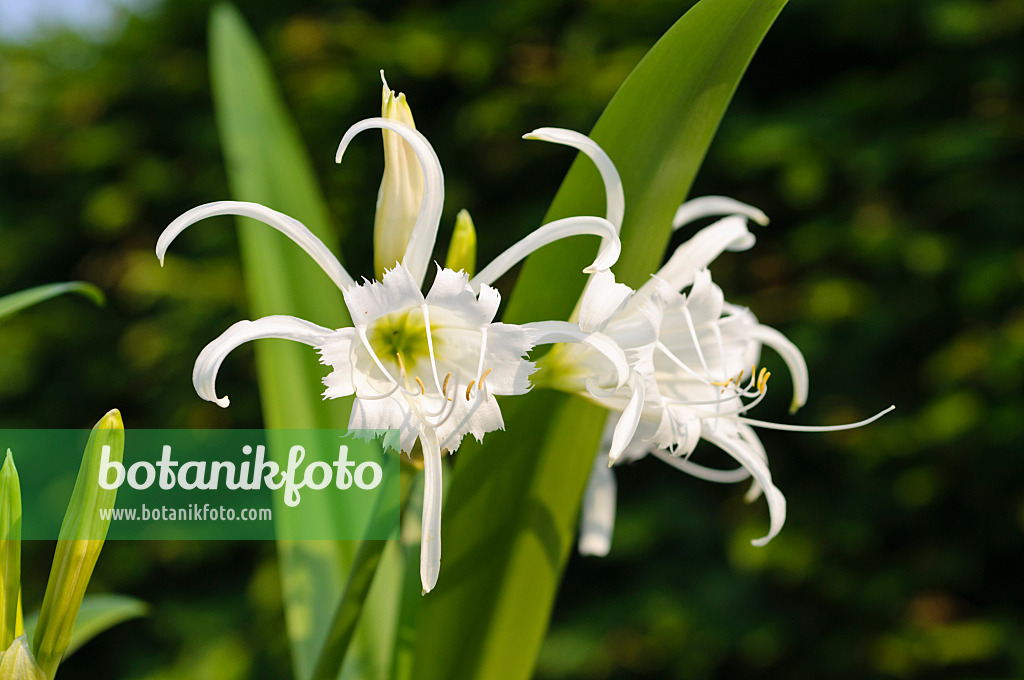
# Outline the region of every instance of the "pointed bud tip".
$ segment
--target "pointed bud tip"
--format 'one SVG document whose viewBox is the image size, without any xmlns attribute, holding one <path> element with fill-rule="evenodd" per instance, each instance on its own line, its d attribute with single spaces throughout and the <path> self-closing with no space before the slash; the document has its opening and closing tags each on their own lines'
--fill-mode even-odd
<svg viewBox="0 0 1024 680">
<path fill-rule="evenodd" d="M 122 417 L 119 410 L 115 408 L 106 413 L 97 425 L 101 429 L 122 430 L 124 429 Z"/>
</svg>

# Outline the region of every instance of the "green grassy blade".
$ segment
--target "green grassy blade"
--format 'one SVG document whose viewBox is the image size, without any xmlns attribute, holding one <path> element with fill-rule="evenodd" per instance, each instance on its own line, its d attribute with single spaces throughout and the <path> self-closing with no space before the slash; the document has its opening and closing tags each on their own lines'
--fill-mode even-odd
<svg viewBox="0 0 1024 680">
<path fill-rule="evenodd" d="M 575 537 L 578 508 L 605 417 L 604 411 L 577 398 L 542 392 L 502 403 L 508 434 L 488 434 L 487 446 L 463 445 L 446 503 L 443 528 L 444 560 L 439 586 L 423 602 L 418 630 L 414 677 L 430 680 L 447 678 L 500 680 L 530 678 L 547 625 L 562 570 Z M 591 134 L 617 163 L 628 199 L 623 235 L 623 256 L 615 269 L 620 280 L 638 286 L 661 262 L 675 208 L 684 199 L 742 74 L 786 0 L 703 0 L 675 24 L 644 58 L 616 94 Z M 585 281 L 580 272 L 592 259 L 594 252 L 575 243 L 561 243 L 538 252 L 526 263 L 504 318 L 509 322 L 569 317 Z M 604 214 L 603 193 L 598 175 L 584 158 L 574 163 L 552 206 L 548 219 L 577 214 Z"/>
<path fill-rule="evenodd" d="M 322 194 L 314 178 L 312 166 L 259 45 L 235 7 L 220 4 L 211 15 L 211 72 L 217 117 L 233 198 L 261 203 L 298 219 L 329 246 L 336 242 Z M 241 254 L 252 317 L 288 313 L 332 328 L 350 324 L 340 293 L 309 257 L 285 237 L 265 225 L 239 219 Z M 358 547 L 356 543 L 292 542 L 278 541 L 288 631 L 297 679 L 310 678 L 345 582 L 347 569 Z M 323 369 L 313 351 L 294 342 L 265 341 L 255 344 L 264 420 L 269 428 L 346 428 L 350 401 L 324 401 L 320 397 Z M 385 668 L 390 656 L 389 641 L 397 588 L 390 588 L 386 578 L 378 578 L 370 594 L 371 615 L 358 632 L 356 646 L 363 652 L 353 655 L 344 675 L 355 677 Z M 338 514 L 327 500 L 323 507 L 303 505 L 303 511 Z M 397 558 L 385 555 L 384 562 L 390 564 Z M 323 153 L 333 155 L 333 147 Z"/>
<path fill-rule="evenodd" d="M 0 319 L 19 311 L 58 296 L 69 293 L 74 293 L 82 295 L 90 299 L 98 305 L 104 305 L 105 297 L 102 291 L 92 284 L 84 282 L 68 282 L 43 285 L 0 297 Z"/>
<path fill-rule="evenodd" d="M 65 659 L 93 638 L 120 623 L 147 615 L 149 606 L 144 602 L 128 596 L 108 594 L 102 595 L 88 595 L 84 598 L 75 623 L 70 643 L 64 654 Z M 33 638 L 39 615 L 38 611 L 26 617 L 24 624 L 25 635 L 29 639 Z"/>
</svg>

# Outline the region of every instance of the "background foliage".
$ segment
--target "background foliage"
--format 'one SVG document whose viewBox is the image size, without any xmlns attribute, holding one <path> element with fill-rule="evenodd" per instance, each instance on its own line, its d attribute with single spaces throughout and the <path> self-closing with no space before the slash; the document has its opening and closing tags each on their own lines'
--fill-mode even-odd
<svg viewBox="0 0 1024 680">
<path fill-rule="evenodd" d="M 690 479 L 650 460 L 620 470 L 620 517 L 611 557 L 571 560 L 537 676 L 544 678 L 865 677 L 1017 677 L 1024 675 L 1021 542 L 1024 529 L 1024 464 L 1019 454 L 1024 418 L 1024 259 L 1019 216 L 1024 213 L 1022 1 L 910 0 L 899 2 L 794 2 L 784 11 L 749 69 L 697 181 L 695 193 L 725 193 L 756 204 L 774 218 L 752 252 L 723 256 L 715 274 L 731 299 L 752 306 L 764 322 L 783 329 L 805 350 L 812 373 L 811 399 L 798 422 L 838 422 L 895 402 L 899 410 L 869 429 L 830 435 L 764 434 L 777 482 L 791 502 L 787 528 L 767 549 L 748 547 L 766 522 L 764 505 L 744 506 L 741 490 Z M 179 243 L 163 271 L 152 252 L 159 229 L 189 207 L 229 195 L 212 112 L 206 51 L 208 2 L 172 0 L 152 5 L 101 40 L 59 31 L 0 47 L 0 294 L 51 281 L 81 279 L 101 285 L 110 299 L 104 310 L 70 297 L 24 313 L 0 325 L 0 427 L 84 427 L 115 405 L 129 427 L 214 427 L 259 425 L 254 360 L 244 349 L 227 363 L 220 381 L 234 401 L 226 412 L 196 398 L 190 384 L 191 363 L 203 345 L 245 312 L 234 231 L 228 218 L 204 225 Z M 481 235 L 482 262 L 538 224 L 572 158 L 554 147 L 519 141 L 521 133 L 546 124 L 588 130 L 625 75 L 682 10 L 662 0 L 569 2 L 353 3 L 306 2 L 299 6 L 253 0 L 238 4 L 259 35 L 310 150 L 349 264 L 369 261 L 373 204 L 382 161 L 378 143 L 364 139 L 335 167 L 333 149 L 347 125 L 378 111 L 380 67 L 408 99 L 446 169 L 448 229 L 459 207 L 469 207 Z M 109 544 L 94 576 L 94 589 L 131 593 L 154 603 L 151 620 L 114 629 L 71 658 L 62 674 L 119 678 L 279 678 L 289 672 L 273 546 L 268 544 Z M 38 601 L 40 593 L 48 546 L 27 546 L 26 600 Z M 786 420 L 785 378 L 758 414 Z"/>
</svg>

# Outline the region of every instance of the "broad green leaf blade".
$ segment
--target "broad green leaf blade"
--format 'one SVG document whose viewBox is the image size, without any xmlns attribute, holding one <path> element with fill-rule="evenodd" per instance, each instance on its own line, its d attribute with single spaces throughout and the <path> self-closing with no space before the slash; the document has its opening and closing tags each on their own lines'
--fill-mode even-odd
<svg viewBox="0 0 1024 680">
<path fill-rule="evenodd" d="M 69 282 L 65 283 L 48 284 L 0 297 L 0 319 L 19 311 L 58 296 L 69 293 L 75 293 L 85 296 L 98 305 L 103 305 L 105 301 L 105 296 L 99 288 L 92 284 L 84 282 Z"/>
<path fill-rule="evenodd" d="M 128 596 L 109 594 L 102 595 L 87 595 L 84 599 L 76 620 L 70 643 L 64 655 L 65 659 L 93 638 L 120 623 L 147 615 L 149 608 L 145 602 Z M 25 618 L 24 626 L 25 634 L 28 639 L 33 639 L 39 616 L 38 611 Z"/>
<path fill-rule="evenodd" d="M 390 541 L 374 540 L 362 540 L 348 571 L 348 576 L 342 598 L 337 608 L 313 674 L 313 680 L 332 680 L 337 677 L 351 645 L 359 622 L 364 614 L 369 592 Z M 403 463 L 401 467 L 399 512 L 404 515 L 417 471 L 413 466 Z M 383 509 L 388 504 L 380 504 L 375 512 L 378 518 L 388 515 Z"/>
<path fill-rule="evenodd" d="M 690 9 L 654 46 L 624 82 L 590 134 L 610 156 L 622 177 L 627 208 L 622 232 L 623 254 L 614 269 L 618 280 L 635 287 L 645 282 L 660 264 L 671 233 L 670 224 L 676 208 L 685 199 L 726 108 L 752 56 L 786 0 L 703 0 Z M 525 264 L 503 320 L 517 323 L 538 319 L 565 319 L 571 313 L 586 280 L 578 273 L 592 261 L 597 245 L 582 241 L 557 243 L 532 255 Z M 604 196 L 599 176 L 582 154 L 575 162 L 555 198 L 546 220 L 581 214 L 604 215 Z"/>
<path fill-rule="evenodd" d="M 539 392 L 502 403 L 508 434 L 489 434 L 486 446 L 464 445 L 460 452 L 445 508 L 444 532 L 445 558 L 438 587 L 424 601 L 419 622 L 414 677 L 427 680 L 448 678 L 497 680 L 530 678 L 547 626 L 561 574 L 575 535 L 578 509 L 606 415 L 604 411 L 575 397 Z M 627 201 L 622 256 L 616 270 L 619 279 L 636 286 L 658 267 L 669 238 L 672 215 L 686 194 L 744 70 L 786 0 L 703 0 L 683 16 L 644 58 L 616 94 L 591 134 L 607 151 L 621 172 Z M 571 242 L 552 245 L 527 260 L 504 319 L 513 322 L 569 317 L 584 284 L 582 270 L 592 259 L 594 251 Z M 603 193 L 598 176 L 586 159 L 577 159 L 558 194 L 547 219 L 579 214 L 604 214 Z"/>
<path fill-rule="evenodd" d="M 322 194 L 314 178 L 312 166 L 259 45 L 237 10 L 227 4 L 215 7 L 211 17 L 211 70 L 215 106 L 233 199 L 260 203 L 298 219 L 329 246 L 337 243 Z M 340 293 L 312 260 L 286 237 L 260 223 L 239 219 L 242 260 L 252 317 L 288 313 L 331 328 L 350 324 Z M 348 567 L 359 545 L 352 543 L 282 541 L 278 541 L 288 632 L 297 679 L 310 678 L 340 596 Z M 270 428 L 346 428 L 350 402 L 321 400 L 323 369 L 314 350 L 281 340 L 256 343 L 256 357 L 265 424 Z M 379 578 L 370 593 L 372 614 L 358 632 L 357 642 L 362 654 L 351 660 L 350 675 L 379 675 L 389 660 L 397 588 Z M 303 503 L 303 511 L 339 516 L 338 509 L 326 498 Z M 385 555 L 384 563 L 393 564 L 397 557 Z M 334 148 L 322 150 L 332 158 Z"/>
</svg>

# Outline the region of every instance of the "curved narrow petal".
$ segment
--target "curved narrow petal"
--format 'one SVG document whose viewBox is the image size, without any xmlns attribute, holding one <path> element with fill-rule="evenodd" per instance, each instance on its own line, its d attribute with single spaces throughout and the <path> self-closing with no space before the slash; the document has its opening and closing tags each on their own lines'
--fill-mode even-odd
<svg viewBox="0 0 1024 680">
<path fill-rule="evenodd" d="M 537 129 L 522 138 L 529 140 L 540 140 L 573 147 L 587 155 L 599 170 L 604 184 L 606 196 L 606 219 L 614 225 L 617 230 L 621 229 L 625 207 L 623 187 L 619 174 L 607 153 L 595 142 L 585 135 L 568 129 L 547 127 Z"/>
<path fill-rule="evenodd" d="M 525 324 L 521 327 L 531 332 L 531 339 L 534 346 L 539 345 L 565 342 L 586 344 L 594 349 L 607 358 L 612 364 L 616 372 L 617 378 L 616 390 L 628 380 L 630 372 L 627 358 L 623 349 L 613 340 L 602 333 L 585 333 L 574 323 L 562 321 L 545 321 Z"/>
<path fill-rule="evenodd" d="M 799 348 L 780 332 L 773 328 L 763 325 L 756 325 L 749 328 L 748 333 L 750 337 L 759 341 L 776 351 L 783 359 L 790 372 L 793 385 L 793 396 L 790 408 L 790 413 L 794 413 L 805 404 L 808 397 L 809 383 L 809 374 L 805 360 Z"/>
<path fill-rule="evenodd" d="M 493 284 L 498 278 L 533 252 L 544 246 L 567 237 L 587 234 L 603 237 L 596 259 L 584 272 L 590 273 L 609 268 L 616 262 L 621 251 L 621 244 L 615 226 L 604 218 L 589 216 L 578 216 L 554 221 L 539 228 L 508 249 L 491 262 L 469 282 L 476 292 L 484 284 Z"/>
<path fill-rule="evenodd" d="M 352 139 L 359 133 L 368 129 L 386 129 L 398 134 L 411 146 L 419 161 L 423 173 L 424 189 L 419 212 L 402 260 L 421 287 L 431 258 L 442 212 L 444 197 L 444 182 L 442 169 L 435 151 L 422 133 L 407 125 L 399 122 L 378 117 L 363 120 L 350 127 L 341 140 L 336 155 L 336 162 L 340 163 L 344 153 Z"/>
<path fill-rule="evenodd" d="M 677 248 L 669 260 L 655 275 L 670 284 L 672 288 L 678 291 L 693 283 L 695 272 L 704 269 L 720 254 L 726 250 L 741 250 L 751 247 L 754 242 L 754 236 L 748 230 L 746 217 L 732 216 L 723 219 L 703 229 Z"/>
<path fill-rule="evenodd" d="M 757 208 L 728 197 L 720 196 L 704 196 L 684 202 L 677 210 L 672 223 L 673 231 L 694 221 L 707 217 L 727 215 L 742 215 L 763 226 L 769 224 L 769 219 L 766 214 Z"/>
<path fill-rule="evenodd" d="M 299 221 L 289 216 L 256 203 L 235 201 L 219 201 L 202 205 L 187 211 L 172 222 L 159 237 L 156 248 L 157 256 L 162 266 L 167 251 L 172 241 L 188 227 L 201 220 L 212 216 L 233 215 L 247 217 L 258 220 L 279 231 L 299 245 L 325 272 L 339 289 L 344 290 L 355 282 L 338 260 L 321 240 Z"/>
<path fill-rule="evenodd" d="M 770 528 L 767 535 L 759 539 L 753 540 L 752 544 L 759 547 L 765 545 L 778 534 L 784 524 L 786 516 L 786 501 L 784 496 L 773 483 L 767 463 L 754 452 L 746 442 L 736 437 L 722 437 L 706 428 L 701 436 L 714 444 L 733 457 L 750 472 L 762 489 L 769 507 L 770 519 Z"/>
<path fill-rule="evenodd" d="M 694 463 L 686 458 L 675 456 L 663 449 L 657 448 L 650 452 L 664 462 L 690 475 L 708 481 L 720 483 L 733 483 L 745 480 L 751 476 L 750 472 L 744 467 L 731 470 L 721 470 L 707 467 Z"/>
<path fill-rule="evenodd" d="M 196 360 L 193 373 L 193 384 L 199 396 L 205 400 L 213 402 L 226 409 L 230 403 L 228 397 L 217 398 L 215 384 L 217 374 L 221 365 L 228 354 L 241 345 L 252 340 L 274 338 L 292 340 L 316 347 L 322 345 L 332 331 L 307 321 L 292 316 L 279 315 L 266 317 L 253 321 L 246 320 L 237 322 L 204 348 Z"/>
<path fill-rule="evenodd" d="M 439 576 L 441 555 L 442 464 L 440 447 L 434 435 L 424 435 L 421 439 L 423 454 L 425 479 L 422 511 L 420 565 L 421 584 L 424 593 L 430 592 L 435 586 Z"/>
<path fill-rule="evenodd" d="M 609 465 L 607 456 L 598 451 L 588 481 L 581 510 L 580 531 L 578 550 L 581 555 L 605 556 L 609 553 L 613 534 L 616 509 L 616 501 L 617 487 L 614 473 Z"/>
<path fill-rule="evenodd" d="M 615 464 L 632 440 L 640 421 L 645 401 L 645 382 L 638 374 L 633 382 L 633 390 L 628 403 L 614 429 L 611 445 L 609 451 L 609 465 Z"/>
<path fill-rule="evenodd" d="M 597 331 L 616 314 L 624 308 L 633 294 L 633 290 L 624 284 L 616 283 L 614 275 L 608 270 L 600 270 L 593 275 L 584 292 L 580 306 L 579 323 L 581 329 L 585 332 Z"/>
</svg>

